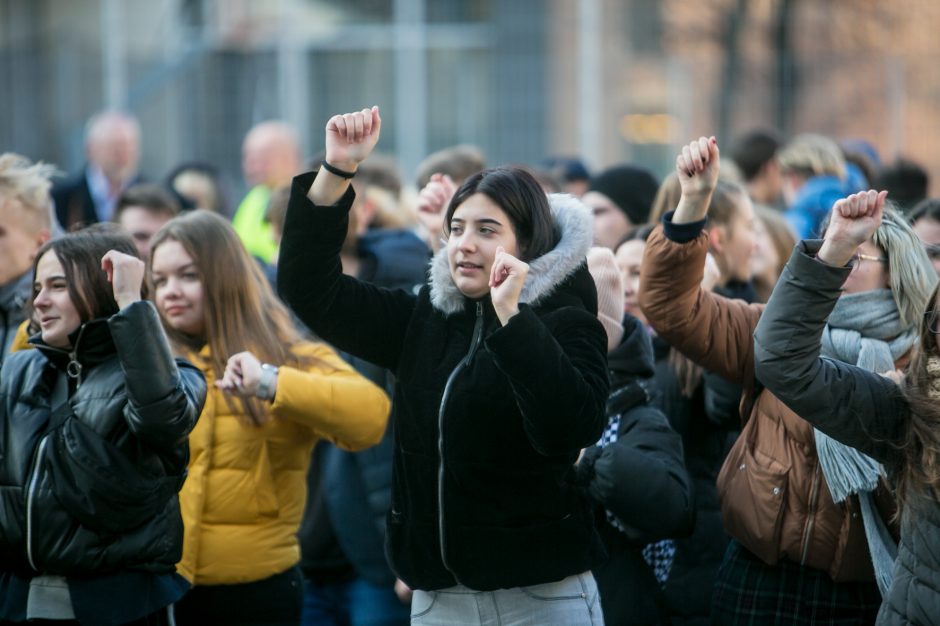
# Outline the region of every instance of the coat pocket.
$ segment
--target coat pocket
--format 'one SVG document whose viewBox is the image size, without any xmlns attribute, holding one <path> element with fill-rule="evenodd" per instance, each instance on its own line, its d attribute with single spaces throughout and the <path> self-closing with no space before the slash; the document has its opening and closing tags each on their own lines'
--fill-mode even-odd
<svg viewBox="0 0 940 626">
<path fill-rule="evenodd" d="M 761 560 L 771 565 L 776 564 L 781 554 L 781 533 L 788 487 L 789 466 L 773 459 L 750 446 L 746 432 L 742 432 L 732 448 L 718 476 L 717 485 L 724 524 L 730 535 Z"/>
</svg>

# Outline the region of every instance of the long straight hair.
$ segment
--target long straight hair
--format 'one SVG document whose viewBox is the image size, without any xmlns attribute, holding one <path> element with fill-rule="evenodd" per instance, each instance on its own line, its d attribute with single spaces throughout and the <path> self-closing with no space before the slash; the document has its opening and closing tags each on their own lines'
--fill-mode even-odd
<svg viewBox="0 0 940 626">
<path fill-rule="evenodd" d="M 223 376 L 227 359 L 238 352 L 251 351 L 261 362 L 306 366 L 318 360 L 300 357 L 293 349 L 303 338 L 293 324 L 288 311 L 274 293 L 256 261 L 249 255 L 231 225 L 217 214 L 202 209 L 170 220 L 154 235 L 147 275 L 154 293 L 152 282 L 152 261 L 159 246 L 168 241 L 177 241 L 192 258 L 203 286 L 205 336 L 194 337 L 175 330 L 163 320 L 169 337 L 178 347 L 195 353 L 208 343 L 210 351 L 210 365 L 217 379 Z M 261 425 L 269 418 L 267 405 L 254 398 L 239 397 L 244 415 L 252 425 Z M 225 395 L 234 413 L 239 413 Z"/>
</svg>

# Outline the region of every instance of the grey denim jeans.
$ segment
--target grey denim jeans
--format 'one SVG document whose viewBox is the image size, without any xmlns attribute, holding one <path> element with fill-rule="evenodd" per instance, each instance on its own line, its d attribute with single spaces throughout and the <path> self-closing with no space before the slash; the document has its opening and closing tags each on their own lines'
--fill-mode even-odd
<svg viewBox="0 0 940 626">
<path fill-rule="evenodd" d="M 575 626 L 603 626 L 604 622 L 596 583 L 590 571 L 550 583 L 490 591 L 476 591 L 461 585 L 435 591 L 414 591 L 411 608 L 411 626 L 538 626 L 552 625 Z"/>
</svg>

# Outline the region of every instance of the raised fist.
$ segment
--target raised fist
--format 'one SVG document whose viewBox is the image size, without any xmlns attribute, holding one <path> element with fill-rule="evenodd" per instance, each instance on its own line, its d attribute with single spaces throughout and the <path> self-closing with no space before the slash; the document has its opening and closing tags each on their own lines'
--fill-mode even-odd
<svg viewBox="0 0 940 626">
<path fill-rule="evenodd" d="M 830 221 L 825 234 L 823 245 L 817 256 L 826 263 L 837 266 L 845 265 L 855 253 L 860 245 L 871 238 L 881 223 L 887 191 L 870 190 L 853 194 L 836 202 L 832 209 Z"/>
<path fill-rule="evenodd" d="M 374 106 L 370 109 L 364 109 L 358 112 L 332 116 L 326 126 L 325 160 L 332 166 L 349 171 L 355 171 L 360 163 L 372 152 L 380 136 L 381 120 L 378 107 Z"/>
<path fill-rule="evenodd" d="M 141 299 L 141 291 L 145 270 L 145 264 L 141 259 L 115 250 L 110 250 L 101 258 L 101 267 L 107 274 L 108 281 L 112 284 L 112 289 L 115 300 L 120 308 L 124 308 L 130 304 Z"/>
<path fill-rule="evenodd" d="M 686 198 L 691 198 L 708 195 L 714 190 L 717 184 L 719 171 L 719 151 L 715 137 L 701 137 L 682 148 L 682 152 L 676 158 L 676 169 L 682 193 Z"/>
</svg>

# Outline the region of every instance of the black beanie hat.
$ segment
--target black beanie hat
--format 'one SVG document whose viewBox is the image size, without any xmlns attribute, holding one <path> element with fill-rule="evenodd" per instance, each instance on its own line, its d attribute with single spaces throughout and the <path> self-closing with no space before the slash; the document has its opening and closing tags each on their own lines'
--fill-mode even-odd
<svg viewBox="0 0 940 626">
<path fill-rule="evenodd" d="M 590 190 L 604 194 L 624 213 L 633 225 L 643 225 L 647 220 L 659 186 L 653 175 L 647 170 L 639 167 L 628 165 L 618 165 L 607 169 L 602 172 L 591 181 Z"/>
</svg>

